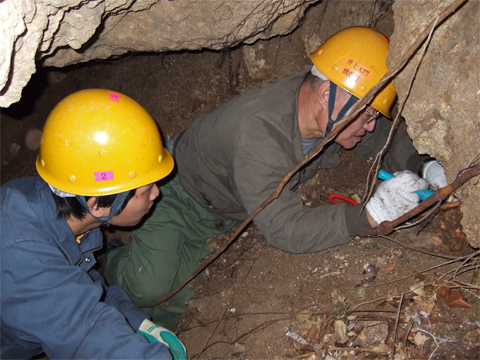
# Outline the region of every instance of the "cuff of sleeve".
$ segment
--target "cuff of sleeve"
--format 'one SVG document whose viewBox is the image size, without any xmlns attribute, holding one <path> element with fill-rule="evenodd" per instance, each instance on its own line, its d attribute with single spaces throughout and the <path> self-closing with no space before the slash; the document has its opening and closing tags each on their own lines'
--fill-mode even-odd
<svg viewBox="0 0 480 360">
<path fill-rule="evenodd" d="M 369 222 L 368 222 L 366 210 L 362 209 L 363 203 L 358 205 L 347 205 L 345 208 L 345 215 L 347 230 L 349 236 L 353 237 L 364 231 L 370 230 L 372 228 Z"/>
<path fill-rule="evenodd" d="M 427 173 L 429 172 L 429 168 L 431 168 L 435 169 L 434 172 L 443 172 L 443 168 L 441 166 L 437 161 L 433 160 L 431 161 L 425 162 L 421 170 L 421 175 L 419 175 L 425 179 L 427 179 Z"/>
<path fill-rule="evenodd" d="M 421 177 L 422 177 L 422 173 L 424 165 L 429 162 L 435 159 L 427 155 L 423 155 L 413 154 L 415 155 L 411 155 L 407 161 L 405 170 L 409 170 L 414 173 L 415 173 Z"/>
</svg>

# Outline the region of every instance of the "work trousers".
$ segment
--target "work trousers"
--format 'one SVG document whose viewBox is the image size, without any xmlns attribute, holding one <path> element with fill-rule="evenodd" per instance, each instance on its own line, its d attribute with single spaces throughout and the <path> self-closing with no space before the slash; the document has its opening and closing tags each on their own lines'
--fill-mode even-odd
<svg viewBox="0 0 480 360">
<path fill-rule="evenodd" d="M 162 297 L 170 293 L 199 267 L 199 260 L 207 256 L 211 251 L 205 242 L 208 238 L 219 235 L 231 229 L 236 221 L 226 221 L 216 218 L 194 201 L 186 192 L 181 185 L 176 175 L 172 180 L 160 187 L 161 196 L 150 215 L 138 229 L 133 231 L 133 240 L 130 246 L 120 247 L 108 253 L 105 273 L 108 284 L 118 284 L 124 288 L 134 303 L 149 314 L 154 322 L 170 329 L 176 326 L 187 308 L 186 302 L 194 295 L 192 282 L 164 303 L 153 307 L 149 307 Z"/>
</svg>

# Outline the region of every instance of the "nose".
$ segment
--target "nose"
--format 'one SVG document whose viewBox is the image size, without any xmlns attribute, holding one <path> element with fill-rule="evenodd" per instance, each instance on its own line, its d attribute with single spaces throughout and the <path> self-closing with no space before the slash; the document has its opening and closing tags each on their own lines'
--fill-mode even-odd
<svg viewBox="0 0 480 360">
<path fill-rule="evenodd" d="M 364 128 L 367 132 L 372 132 L 375 128 L 377 119 L 372 119 L 372 120 L 365 123 Z"/>
<path fill-rule="evenodd" d="M 150 199 L 152 201 L 154 200 L 159 196 L 160 192 L 160 191 L 157 185 L 155 184 L 153 184 L 153 187 L 151 192 Z"/>
</svg>

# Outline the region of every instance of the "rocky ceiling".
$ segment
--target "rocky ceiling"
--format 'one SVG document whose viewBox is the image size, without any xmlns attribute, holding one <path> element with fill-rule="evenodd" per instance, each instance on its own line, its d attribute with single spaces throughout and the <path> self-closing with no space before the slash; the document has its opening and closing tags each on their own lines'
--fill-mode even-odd
<svg viewBox="0 0 480 360">
<path fill-rule="evenodd" d="M 36 63 L 40 62 L 44 65 L 61 67 L 71 64 L 123 54 L 130 51 L 145 51 L 158 52 L 182 50 L 211 49 L 218 50 L 244 42 L 249 43 L 281 34 L 288 34 L 297 26 L 308 6 L 320 0 L 160 0 L 29 0 L 23 1 L 5 0 L 0 2 L 0 29 L 2 36 L 0 47 L 0 107 L 6 107 L 20 99 L 22 90 L 36 69 Z"/>
<path fill-rule="evenodd" d="M 352 13 L 351 1 L 288 0 L 25 0 L 2 0 L 0 4 L 0 107 L 7 107 L 20 99 L 22 90 L 38 66 L 52 66 L 59 67 L 95 59 L 103 59 L 133 51 L 162 52 L 184 50 L 211 49 L 218 50 L 242 43 L 253 43 L 257 40 L 287 34 L 294 30 L 302 19 L 307 8 L 328 3 L 332 10 L 319 21 L 356 25 L 352 20 L 362 16 L 368 20 L 369 14 Z M 454 4 L 457 10 L 436 26 L 428 42 L 428 48 L 422 47 L 394 81 L 399 94 L 399 105 L 406 120 L 408 131 L 419 151 L 437 158 L 444 166 L 449 180 L 453 181 L 459 172 L 478 159 L 480 127 L 480 83 L 479 79 L 480 57 L 479 33 L 480 2 L 476 0 L 396 0 L 393 5 L 395 28 L 391 37 L 391 53 L 388 66 L 393 67 L 428 25 L 447 7 Z M 472 247 L 480 248 L 480 226 L 477 218 L 480 208 L 480 186 L 478 178 L 468 181 L 456 195 L 462 202 L 462 225 Z M 330 34 L 314 34 L 305 43 L 305 53 L 311 52 Z M 365 6 L 374 9 L 390 4 L 392 0 L 364 0 Z"/>
</svg>

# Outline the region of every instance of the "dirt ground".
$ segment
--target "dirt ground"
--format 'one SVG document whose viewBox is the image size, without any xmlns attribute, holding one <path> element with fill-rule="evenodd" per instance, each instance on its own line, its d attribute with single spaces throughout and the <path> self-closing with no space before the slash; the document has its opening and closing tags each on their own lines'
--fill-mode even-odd
<svg viewBox="0 0 480 360">
<path fill-rule="evenodd" d="M 480 348 L 480 303 L 477 290 L 467 286 L 478 281 L 478 254 L 472 259 L 466 258 L 476 252 L 467 243 L 459 222 L 462 215 L 459 207 L 441 212 L 418 234 L 419 226 L 398 231 L 387 237 L 355 239 L 350 243 L 313 254 L 290 254 L 271 247 L 253 224 L 246 227 L 232 245 L 196 279 L 195 294 L 180 325 L 174 330 L 187 347 L 190 359 L 381 359 L 390 357 L 395 343 L 395 359 L 478 359 Z M 303 54 L 304 50 L 295 39 L 297 33 L 289 36 L 272 40 L 278 42 L 275 75 L 263 81 L 251 81 L 242 59 L 241 47 L 224 52 L 191 52 L 164 54 L 129 55 L 118 59 L 62 69 L 43 69 L 37 72 L 25 89 L 21 101 L 1 111 L 1 183 L 22 176 L 36 176 L 34 162 L 38 153 L 39 137 L 44 121 L 55 104 L 70 93 L 82 89 L 96 87 L 107 88 L 127 94 L 141 103 L 157 121 L 166 141 L 197 117 L 213 109 L 233 96 L 282 78 L 311 65 Z M 341 167 L 321 171 L 297 190 L 307 206 L 329 206 L 328 195 L 335 193 L 359 200 L 365 195 L 365 185 L 370 162 L 358 159 L 351 152 L 343 151 Z M 104 233 L 106 238 L 121 237 L 126 243 L 130 241 L 130 229 L 110 229 Z M 231 233 L 208 241 L 217 250 L 229 239 Z M 440 286 L 447 283 L 455 274 L 457 281 L 451 290 Z"/>
</svg>

